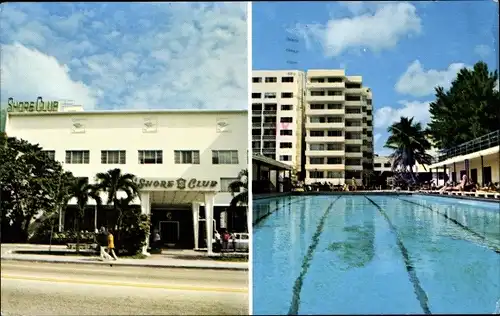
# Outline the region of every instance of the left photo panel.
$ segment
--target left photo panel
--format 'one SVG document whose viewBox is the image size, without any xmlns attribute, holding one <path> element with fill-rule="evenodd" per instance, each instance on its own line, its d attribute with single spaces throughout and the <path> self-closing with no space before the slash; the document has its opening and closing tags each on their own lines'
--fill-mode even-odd
<svg viewBox="0 0 500 316">
<path fill-rule="evenodd" d="M 248 211 L 248 136 L 249 58 L 248 3 L 6 3 L 0 7 L 2 19 L 1 37 L 0 171 L 1 251 L 1 314 L 6 315 L 245 315 L 249 315 L 249 260 L 251 217 Z"/>
</svg>

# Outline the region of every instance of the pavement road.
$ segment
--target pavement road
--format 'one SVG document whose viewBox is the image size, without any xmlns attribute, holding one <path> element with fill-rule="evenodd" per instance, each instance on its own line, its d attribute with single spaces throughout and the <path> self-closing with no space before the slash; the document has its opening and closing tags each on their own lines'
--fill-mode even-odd
<svg viewBox="0 0 500 316">
<path fill-rule="evenodd" d="M 1 310 L 3 315 L 160 315 L 248 315 L 248 273 L 244 271 L 222 271 L 190 269 L 178 269 L 85 265 L 42 263 L 28 263 L 1 261 Z"/>
</svg>

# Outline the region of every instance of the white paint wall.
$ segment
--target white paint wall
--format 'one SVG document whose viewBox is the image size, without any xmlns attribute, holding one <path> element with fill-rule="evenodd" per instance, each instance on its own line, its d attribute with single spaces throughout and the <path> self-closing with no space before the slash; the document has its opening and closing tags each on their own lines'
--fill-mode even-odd
<svg viewBox="0 0 500 316">
<path fill-rule="evenodd" d="M 15 136 L 33 143 L 38 143 L 46 150 L 55 150 L 55 158 L 63 163 L 64 167 L 78 177 L 88 177 L 92 180 L 95 174 L 114 168 L 120 168 L 125 172 L 132 173 L 139 177 L 194 178 L 218 181 L 220 186 L 220 178 L 235 178 L 241 169 L 247 168 L 247 141 L 248 129 L 247 111 L 184 111 L 126 111 L 106 112 L 82 112 L 42 114 L 28 113 L 9 115 L 6 128 L 8 136 Z M 239 150 L 239 165 L 212 165 L 212 150 Z M 200 165 L 174 164 L 174 150 L 200 150 Z M 101 164 L 101 150 L 126 150 L 126 164 L 122 165 Z M 138 150 L 163 150 L 163 164 L 150 164 L 146 165 L 138 163 Z M 65 150 L 90 150 L 90 164 L 65 164 Z M 157 122 L 157 133 L 143 133 L 144 122 L 147 118 Z M 227 205 L 231 198 L 230 193 L 218 193 L 216 197 L 215 205 Z M 84 125 L 84 133 L 73 133 L 73 123 L 75 119 Z M 228 123 L 227 132 L 217 132 L 217 122 L 222 120 Z"/>
</svg>

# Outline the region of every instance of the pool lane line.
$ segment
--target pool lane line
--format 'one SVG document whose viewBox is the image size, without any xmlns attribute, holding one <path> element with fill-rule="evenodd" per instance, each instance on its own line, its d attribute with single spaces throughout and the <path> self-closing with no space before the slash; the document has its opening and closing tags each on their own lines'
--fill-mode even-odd
<svg viewBox="0 0 500 316">
<path fill-rule="evenodd" d="M 262 221 L 275 212 L 279 209 L 282 208 L 289 206 L 292 204 L 296 204 L 295 203 L 304 201 L 312 197 L 310 196 L 306 196 L 304 197 L 300 197 L 297 199 L 289 202 L 283 205 L 279 206 L 278 206 L 271 211 L 269 213 L 262 217 L 253 224 L 253 228 L 254 227 L 261 223 Z"/>
<path fill-rule="evenodd" d="M 340 195 L 329 205 L 320 219 L 315 232 L 311 239 L 311 243 L 304 258 L 303 258 L 301 271 L 294 284 L 292 291 L 292 297 L 288 315 L 298 315 L 300 304 L 300 297 L 301 291 L 303 284 L 304 279 L 307 273 L 309 268 L 320 239 L 320 236 L 323 231 L 326 220 L 332 210 L 334 205 L 339 199 L 344 196 Z"/>
<path fill-rule="evenodd" d="M 484 245 L 488 247 L 491 250 L 497 253 L 498 254 L 500 254 L 500 248 L 497 247 L 493 245 L 490 245 L 487 238 L 481 234 L 473 230 L 467 226 L 461 223 L 453 218 L 449 217 L 446 213 L 442 213 L 433 209 L 432 207 L 427 206 L 411 201 L 397 197 L 396 198 L 402 201 L 422 207 L 430 210 L 440 215 L 451 222 L 467 232 L 484 241 Z"/>
<path fill-rule="evenodd" d="M 432 314 L 428 305 L 428 297 L 425 291 L 422 287 L 419 279 L 415 272 L 414 265 L 409 255 L 408 251 L 404 245 L 397 229 L 393 224 L 384 210 L 375 202 L 371 199 L 364 195 L 364 197 L 370 201 L 378 210 L 387 222 L 391 231 L 395 236 L 397 245 L 401 252 L 404 260 L 405 266 L 411 282 L 414 288 L 415 293 L 422 309 L 424 313 L 428 315 Z"/>
</svg>

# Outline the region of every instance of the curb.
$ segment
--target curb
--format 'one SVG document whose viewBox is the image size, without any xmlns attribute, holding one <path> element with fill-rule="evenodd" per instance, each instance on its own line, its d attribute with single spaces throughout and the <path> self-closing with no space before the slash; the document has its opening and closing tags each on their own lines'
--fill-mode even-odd
<svg viewBox="0 0 500 316">
<path fill-rule="evenodd" d="M 248 271 L 248 267 L 234 267 L 214 266 L 192 265 L 194 266 L 165 264 L 161 265 L 147 264 L 135 264 L 115 262 L 116 261 L 108 262 L 93 262 L 71 261 L 61 261 L 48 259 L 44 260 L 35 259 L 19 258 L 1 258 L 1 261 L 12 261 L 25 262 L 42 263 L 65 264 L 71 264 L 94 265 L 104 265 L 128 267 L 160 268 L 179 269 L 187 269 L 210 270 L 216 270 L 239 271 Z"/>
</svg>

